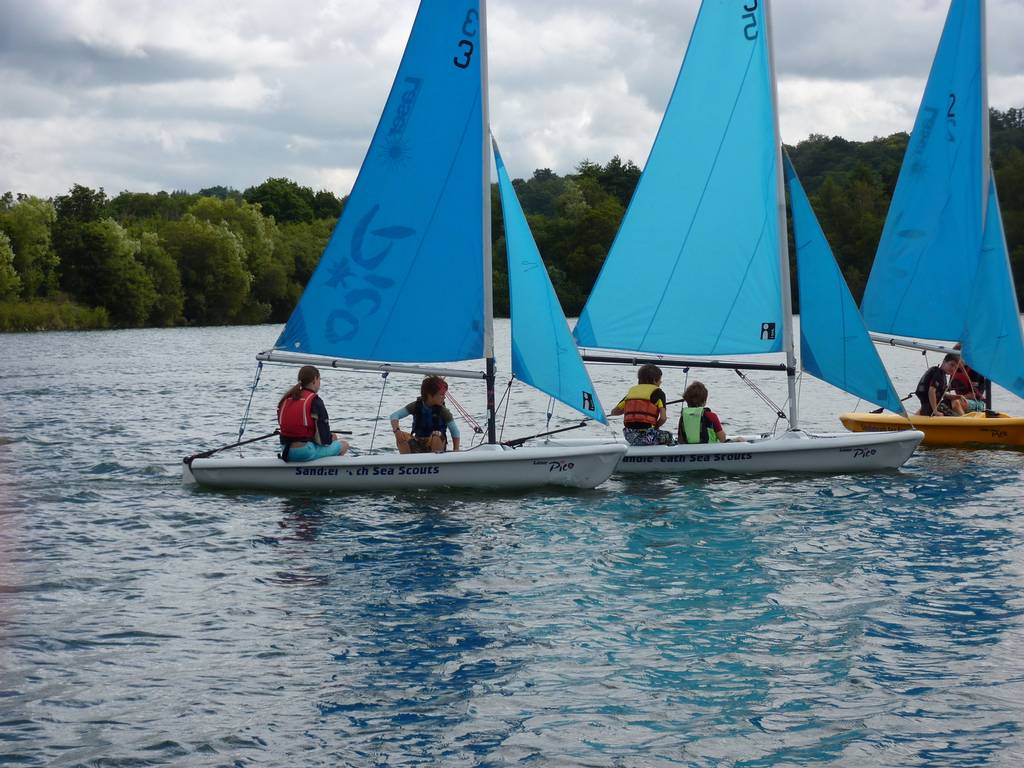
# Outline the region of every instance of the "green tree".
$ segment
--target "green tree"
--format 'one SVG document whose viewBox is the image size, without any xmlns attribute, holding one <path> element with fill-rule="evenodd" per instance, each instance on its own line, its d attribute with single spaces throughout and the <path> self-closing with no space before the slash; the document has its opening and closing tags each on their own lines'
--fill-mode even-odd
<svg viewBox="0 0 1024 768">
<path fill-rule="evenodd" d="M 54 206 L 49 202 L 39 198 L 20 195 L 18 201 L 5 210 L 0 210 L 0 228 L 9 238 L 14 255 L 14 267 L 20 278 L 21 288 L 21 297 L 27 300 L 49 295 L 55 291 L 57 286 L 58 257 L 52 246 L 51 228 L 55 220 Z"/>
<path fill-rule="evenodd" d="M 313 273 L 330 238 L 335 222 L 329 219 L 319 219 L 309 223 L 284 224 L 278 227 L 275 237 L 275 255 L 287 269 L 288 276 L 288 293 L 285 301 L 279 306 L 275 306 L 272 320 L 283 321 L 287 318 Z"/>
<path fill-rule="evenodd" d="M 14 265 L 15 257 L 10 239 L 4 231 L 0 230 L 0 300 L 7 300 L 16 298 L 20 292 L 21 282 Z"/>
<path fill-rule="evenodd" d="M 343 208 L 343 201 L 331 192 L 324 190 L 320 190 L 314 196 L 312 205 L 315 219 L 332 219 L 336 220 L 340 215 Z"/>
<path fill-rule="evenodd" d="M 105 211 L 120 223 L 126 225 L 142 220 L 153 219 L 175 220 L 180 219 L 199 196 L 183 192 L 166 193 L 162 191 L 154 194 L 123 192 L 109 202 Z"/>
<path fill-rule="evenodd" d="M 259 185 L 246 189 L 243 196 L 247 202 L 259 204 L 264 215 L 271 216 L 279 223 L 309 222 L 314 219 L 314 195 L 310 188 L 301 186 L 291 180 L 283 178 L 271 178 Z"/>
<path fill-rule="evenodd" d="M 860 163 L 848 176 L 828 175 L 813 198 L 812 204 L 824 232 L 855 299 L 860 302 L 889 207 L 889 198 L 878 175 L 865 165 Z"/>
<path fill-rule="evenodd" d="M 53 225 L 53 243 L 60 260 L 60 283 L 62 288 L 86 303 L 94 303 L 90 297 L 93 291 L 91 287 L 92 271 L 95 267 L 95 259 L 84 239 L 84 225 L 99 221 L 107 215 L 108 201 L 102 188 L 98 191 L 76 184 L 67 194 L 55 198 L 56 219 Z"/>
<path fill-rule="evenodd" d="M 623 163 L 617 154 L 603 167 L 598 175 L 598 180 L 603 188 L 610 194 L 615 197 L 623 207 L 627 206 L 641 175 L 640 169 L 630 161 Z"/>
<path fill-rule="evenodd" d="M 198 199 L 189 212 L 198 219 L 212 223 L 223 223 L 240 238 L 245 252 L 245 266 L 253 278 L 252 289 L 246 303 L 236 320 L 246 323 L 258 323 L 267 321 L 275 307 L 279 309 L 289 301 L 289 276 L 295 266 L 275 253 L 277 226 L 273 219 L 262 215 L 258 206 L 242 201 L 207 197 Z"/>
<path fill-rule="evenodd" d="M 150 311 L 157 297 L 153 281 L 137 257 L 140 249 L 139 242 L 128 235 L 127 231 L 111 218 L 80 224 L 80 238 L 89 260 L 89 265 L 81 264 L 80 268 L 89 275 L 88 287 L 79 298 L 87 304 L 106 308 L 113 323 L 119 326 L 135 327 L 144 325 L 150 319 Z"/>
<path fill-rule="evenodd" d="M 589 211 L 589 205 L 579 185 L 571 179 L 566 179 L 562 193 L 557 200 L 557 209 L 560 216 L 574 223 L 579 221 Z"/>
<path fill-rule="evenodd" d="M 180 274 L 177 264 L 161 245 L 159 236 L 153 232 L 143 232 L 140 237 L 138 258 L 148 274 L 156 293 L 155 298 L 151 306 L 148 323 L 155 326 L 166 327 L 176 325 L 184 319 L 184 297 Z"/>
<path fill-rule="evenodd" d="M 201 325 L 225 324 L 237 320 L 247 301 L 252 283 L 252 276 L 245 267 L 245 250 L 240 238 L 225 223 L 215 224 L 199 220 L 191 214 L 186 214 L 181 220 L 164 224 L 162 235 L 165 250 L 174 258 L 179 268 L 185 297 L 185 315 L 188 322 Z"/>
</svg>

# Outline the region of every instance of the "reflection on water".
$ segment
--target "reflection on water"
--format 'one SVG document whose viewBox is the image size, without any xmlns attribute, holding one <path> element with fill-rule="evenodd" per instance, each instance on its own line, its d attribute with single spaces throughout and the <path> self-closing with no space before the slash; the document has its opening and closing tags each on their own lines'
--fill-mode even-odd
<svg viewBox="0 0 1024 768">
<path fill-rule="evenodd" d="M 592 765 L 596 766 L 957 765 L 1017 766 L 1024 758 L 1020 728 L 1024 695 L 1022 453 L 1007 451 L 921 450 L 902 471 L 865 476 L 618 478 L 587 492 L 374 494 L 330 496 L 197 492 L 179 484 L 180 456 L 234 438 L 252 372 L 251 354 L 277 332 L 268 328 L 113 332 L 4 337 L 11 353 L 0 361 L 0 684 L 0 765 Z M 323 390 L 334 420 L 367 446 L 381 392 L 379 378 L 330 373 Z M 700 372 L 731 431 L 758 431 L 771 421 L 732 376 Z M 804 382 L 802 409 L 809 425 L 830 429 L 849 399 Z M 252 435 L 270 430 L 275 402 L 295 371 L 269 367 L 254 405 Z M 505 433 L 535 432 L 544 422 L 545 399 L 516 393 Z M 594 375 L 608 402 L 625 391 L 633 371 L 601 367 Z M 384 413 L 407 402 L 417 382 L 398 378 L 384 391 Z M 479 415 L 484 397 L 473 383 L 458 382 L 460 400 Z M 667 390 L 682 389 L 682 373 L 669 372 Z M 43 392 L 26 388 L 25 381 L 46 381 Z"/>
</svg>

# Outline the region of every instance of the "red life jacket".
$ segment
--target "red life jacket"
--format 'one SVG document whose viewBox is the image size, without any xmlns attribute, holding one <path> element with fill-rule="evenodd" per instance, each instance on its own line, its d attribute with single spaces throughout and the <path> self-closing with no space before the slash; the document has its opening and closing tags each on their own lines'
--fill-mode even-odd
<svg viewBox="0 0 1024 768">
<path fill-rule="evenodd" d="M 624 398 L 623 407 L 623 422 L 626 427 L 643 429 L 657 426 L 660 413 L 660 408 L 649 399 L 658 386 L 648 384 L 639 384 L 633 386 Z"/>
<path fill-rule="evenodd" d="M 303 389 L 298 400 L 287 397 L 280 403 L 278 415 L 280 432 L 281 436 L 298 442 L 312 440 L 316 434 L 316 424 L 311 414 L 313 401 L 317 395 L 313 391 Z"/>
</svg>

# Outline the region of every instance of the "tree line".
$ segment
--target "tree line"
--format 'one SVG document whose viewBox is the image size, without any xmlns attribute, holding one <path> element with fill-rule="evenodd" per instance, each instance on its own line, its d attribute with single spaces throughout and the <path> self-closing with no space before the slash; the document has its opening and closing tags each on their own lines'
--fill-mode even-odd
<svg viewBox="0 0 1024 768">
<path fill-rule="evenodd" d="M 8 192 L 0 197 L 0 330 L 21 330 L 263 323 L 286 320 L 313 271 L 344 206 L 344 199 L 280 177 L 241 191 L 217 186 L 196 192 L 122 193 L 114 197 L 78 184 L 52 199 Z M 641 173 L 637 166 L 616 156 L 603 165 L 584 159 L 571 174 L 561 176 L 546 168 L 513 182 L 566 315 L 578 315 L 601 267 Z M 864 142 L 815 135 L 787 149 L 856 299 L 862 295 L 908 141 L 906 132 Z M 991 149 L 1010 254 L 1020 296 L 1024 288 L 1024 109 L 991 110 Z M 507 273 L 501 211 L 495 185 L 492 189 L 495 311 L 508 314 Z"/>
</svg>

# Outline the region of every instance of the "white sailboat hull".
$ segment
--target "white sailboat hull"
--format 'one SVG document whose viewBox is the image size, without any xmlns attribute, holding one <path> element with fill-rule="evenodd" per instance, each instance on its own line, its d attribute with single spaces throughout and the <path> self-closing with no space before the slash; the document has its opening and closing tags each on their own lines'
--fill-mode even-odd
<svg viewBox="0 0 1024 768">
<path fill-rule="evenodd" d="M 895 469 L 905 463 L 923 438 L 923 432 L 909 430 L 904 432 L 881 434 L 862 434 L 838 433 L 812 434 L 801 431 L 790 431 L 774 437 L 752 438 L 745 442 L 665 446 L 629 446 L 615 471 L 622 474 L 714 472 L 733 474 L 764 473 L 844 473 Z M 550 440 L 549 444 L 565 445 L 592 442 L 585 439 Z"/>
<path fill-rule="evenodd" d="M 549 486 L 593 488 L 608 478 L 626 451 L 626 444 L 607 442 L 576 446 L 549 446 L 513 448 L 485 445 L 469 451 L 410 455 L 393 454 L 334 457 L 301 463 L 286 463 L 275 457 L 244 458 L 232 457 L 196 459 L 183 466 L 183 481 L 213 488 L 283 491 L 347 491 L 410 490 L 436 488 L 522 489 Z"/>
</svg>

